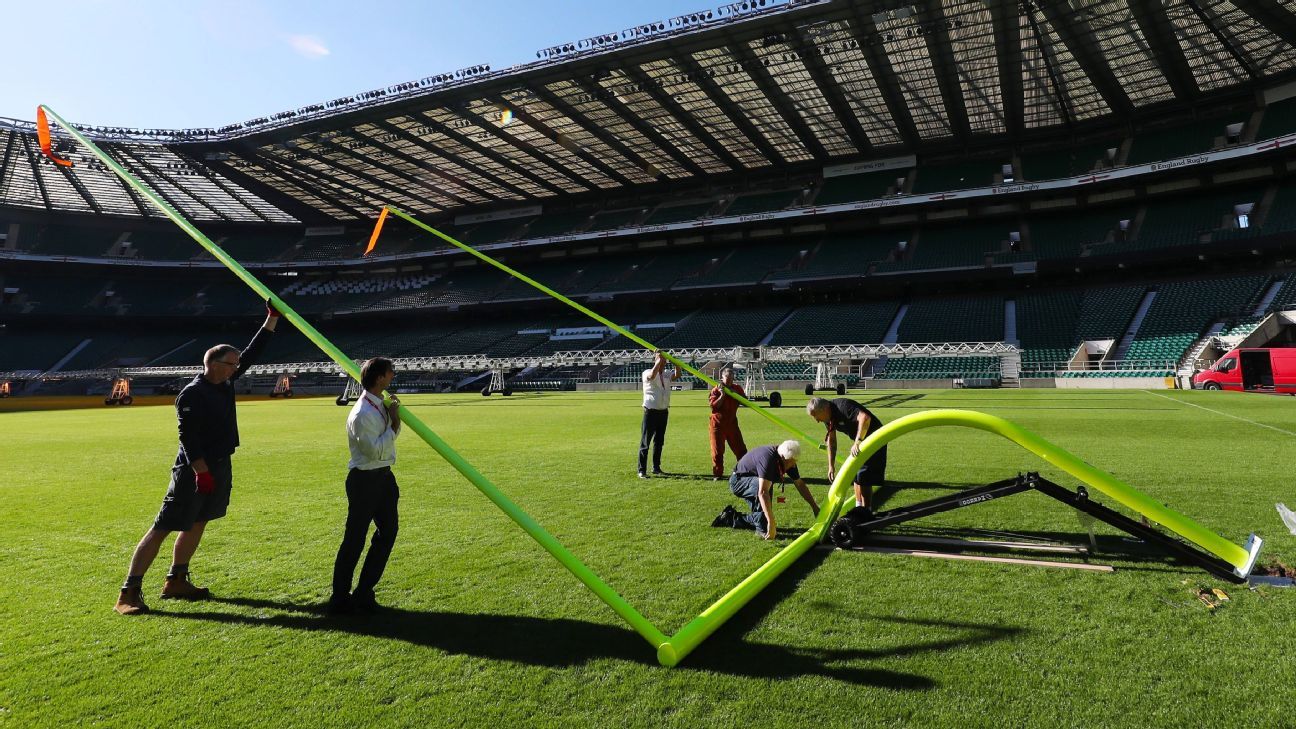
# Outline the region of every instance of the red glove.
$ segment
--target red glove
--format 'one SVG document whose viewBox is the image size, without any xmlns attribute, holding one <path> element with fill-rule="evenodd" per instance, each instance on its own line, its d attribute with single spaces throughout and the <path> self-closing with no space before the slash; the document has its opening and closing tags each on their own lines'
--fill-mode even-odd
<svg viewBox="0 0 1296 729">
<path fill-rule="evenodd" d="M 281 314 L 273 304 L 271 300 L 267 299 L 266 304 L 267 315 L 272 318 L 276 318 L 281 316 Z"/>
<path fill-rule="evenodd" d="M 195 481 L 197 493 L 205 495 L 210 494 L 215 490 L 215 481 L 210 471 L 206 472 L 195 472 Z"/>
</svg>

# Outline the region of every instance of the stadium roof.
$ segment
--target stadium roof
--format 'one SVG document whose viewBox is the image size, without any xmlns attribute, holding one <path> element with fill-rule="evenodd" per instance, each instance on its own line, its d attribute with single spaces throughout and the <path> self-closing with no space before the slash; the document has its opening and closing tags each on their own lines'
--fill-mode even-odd
<svg viewBox="0 0 1296 729">
<path fill-rule="evenodd" d="M 386 202 L 426 216 L 541 202 L 559 197 L 817 166 L 904 153 L 968 150 L 983 144 L 1066 136 L 1085 129 L 1126 125 L 1137 118 L 1192 112 L 1219 99 L 1243 97 L 1296 76 L 1296 6 L 1289 0 L 933 0 L 863 3 L 844 0 L 745 0 L 727 6 L 542 50 L 533 63 L 496 71 L 480 65 L 214 130 L 135 130 L 88 128 L 109 150 L 183 211 L 199 220 L 274 221 L 369 218 Z M 123 215 L 157 215 L 106 171 L 64 142 L 79 164 L 70 170 L 43 162 L 28 123 L 0 124 L 0 204 Z"/>
</svg>

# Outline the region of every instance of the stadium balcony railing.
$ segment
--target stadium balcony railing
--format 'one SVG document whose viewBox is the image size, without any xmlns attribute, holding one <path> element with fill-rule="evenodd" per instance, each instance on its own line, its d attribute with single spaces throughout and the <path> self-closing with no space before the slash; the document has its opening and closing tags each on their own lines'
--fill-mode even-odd
<svg viewBox="0 0 1296 729">
<path fill-rule="evenodd" d="M 1061 360 L 1057 361 L 1023 362 L 1020 374 L 1020 378 L 1049 378 L 1053 377 L 1070 378 L 1099 377 L 1169 377 L 1174 375 L 1176 363 L 1173 359 L 1159 358 L 1161 359 L 1134 359 L 1112 360 L 1088 364 L 1082 367 L 1073 366 L 1069 361 Z"/>
</svg>

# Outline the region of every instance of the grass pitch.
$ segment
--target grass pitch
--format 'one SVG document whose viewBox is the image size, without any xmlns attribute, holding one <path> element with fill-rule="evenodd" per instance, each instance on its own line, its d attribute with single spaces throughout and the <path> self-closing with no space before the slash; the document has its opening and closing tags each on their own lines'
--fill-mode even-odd
<svg viewBox="0 0 1296 729">
<path fill-rule="evenodd" d="M 521 726 L 1173 726 L 1289 724 L 1296 641 L 1296 589 L 1245 589 L 1153 555 L 1097 555 L 1118 570 L 1105 574 L 814 550 L 675 669 L 656 666 L 653 650 L 413 434 L 401 436 L 396 474 L 402 489 L 401 532 L 378 599 L 393 608 L 374 618 L 333 619 L 320 614 L 344 517 L 345 409 L 324 398 L 242 402 L 231 516 L 212 524 L 192 568 L 218 599 L 204 604 L 167 604 L 155 599 L 169 559 L 169 542 L 145 582 L 154 614 L 127 620 L 110 610 L 133 548 L 157 511 L 176 446 L 173 409 L 142 406 L 0 413 L 0 569 L 0 727 L 147 725 L 270 727 L 480 725 Z M 663 467 L 679 476 L 640 481 L 634 475 L 640 411 L 638 394 L 520 394 L 513 397 L 405 396 L 404 402 L 668 635 L 756 568 L 812 519 L 791 489 L 779 510 L 780 544 L 707 525 L 730 497 L 726 484 L 710 481 L 704 392 L 675 396 Z M 1267 538 L 1261 562 L 1296 561 L 1296 542 L 1277 518 L 1274 502 L 1296 500 L 1296 404 L 1289 398 L 1222 393 L 1022 391 L 855 392 L 886 421 L 924 408 L 953 407 L 986 411 L 1018 422 L 1239 543 L 1253 530 Z M 1075 483 L 1010 443 L 981 432 L 944 428 L 906 435 L 890 447 L 891 507 L 1036 469 L 1068 486 Z M 955 532 L 984 529 L 1084 540 L 1075 512 L 1041 495 L 1027 493 L 914 522 Z M 752 414 L 740 414 L 748 446 L 778 442 L 785 434 Z M 1192 597 L 1198 586 L 1222 586 L 1233 599 L 1213 612 Z M 822 453 L 808 452 L 803 469 L 821 499 L 826 490 Z M 803 411 L 789 407 L 782 414 L 811 426 Z"/>
</svg>

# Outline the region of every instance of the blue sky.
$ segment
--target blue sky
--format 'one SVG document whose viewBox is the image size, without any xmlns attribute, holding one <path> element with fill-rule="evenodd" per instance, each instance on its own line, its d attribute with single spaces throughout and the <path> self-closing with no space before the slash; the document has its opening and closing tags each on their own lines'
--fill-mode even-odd
<svg viewBox="0 0 1296 729">
<path fill-rule="evenodd" d="M 214 127 L 486 62 L 496 69 L 533 60 L 542 48 L 718 6 L 718 0 L 655 0 L 651 3 L 590 0 L 527 2 L 520 0 L 431 1 L 395 0 L 133 0 L 5 0 L 3 9 L 5 70 L 0 81 L 0 116 L 31 120 L 37 103 L 46 103 L 72 122 L 152 128 Z"/>
</svg>

